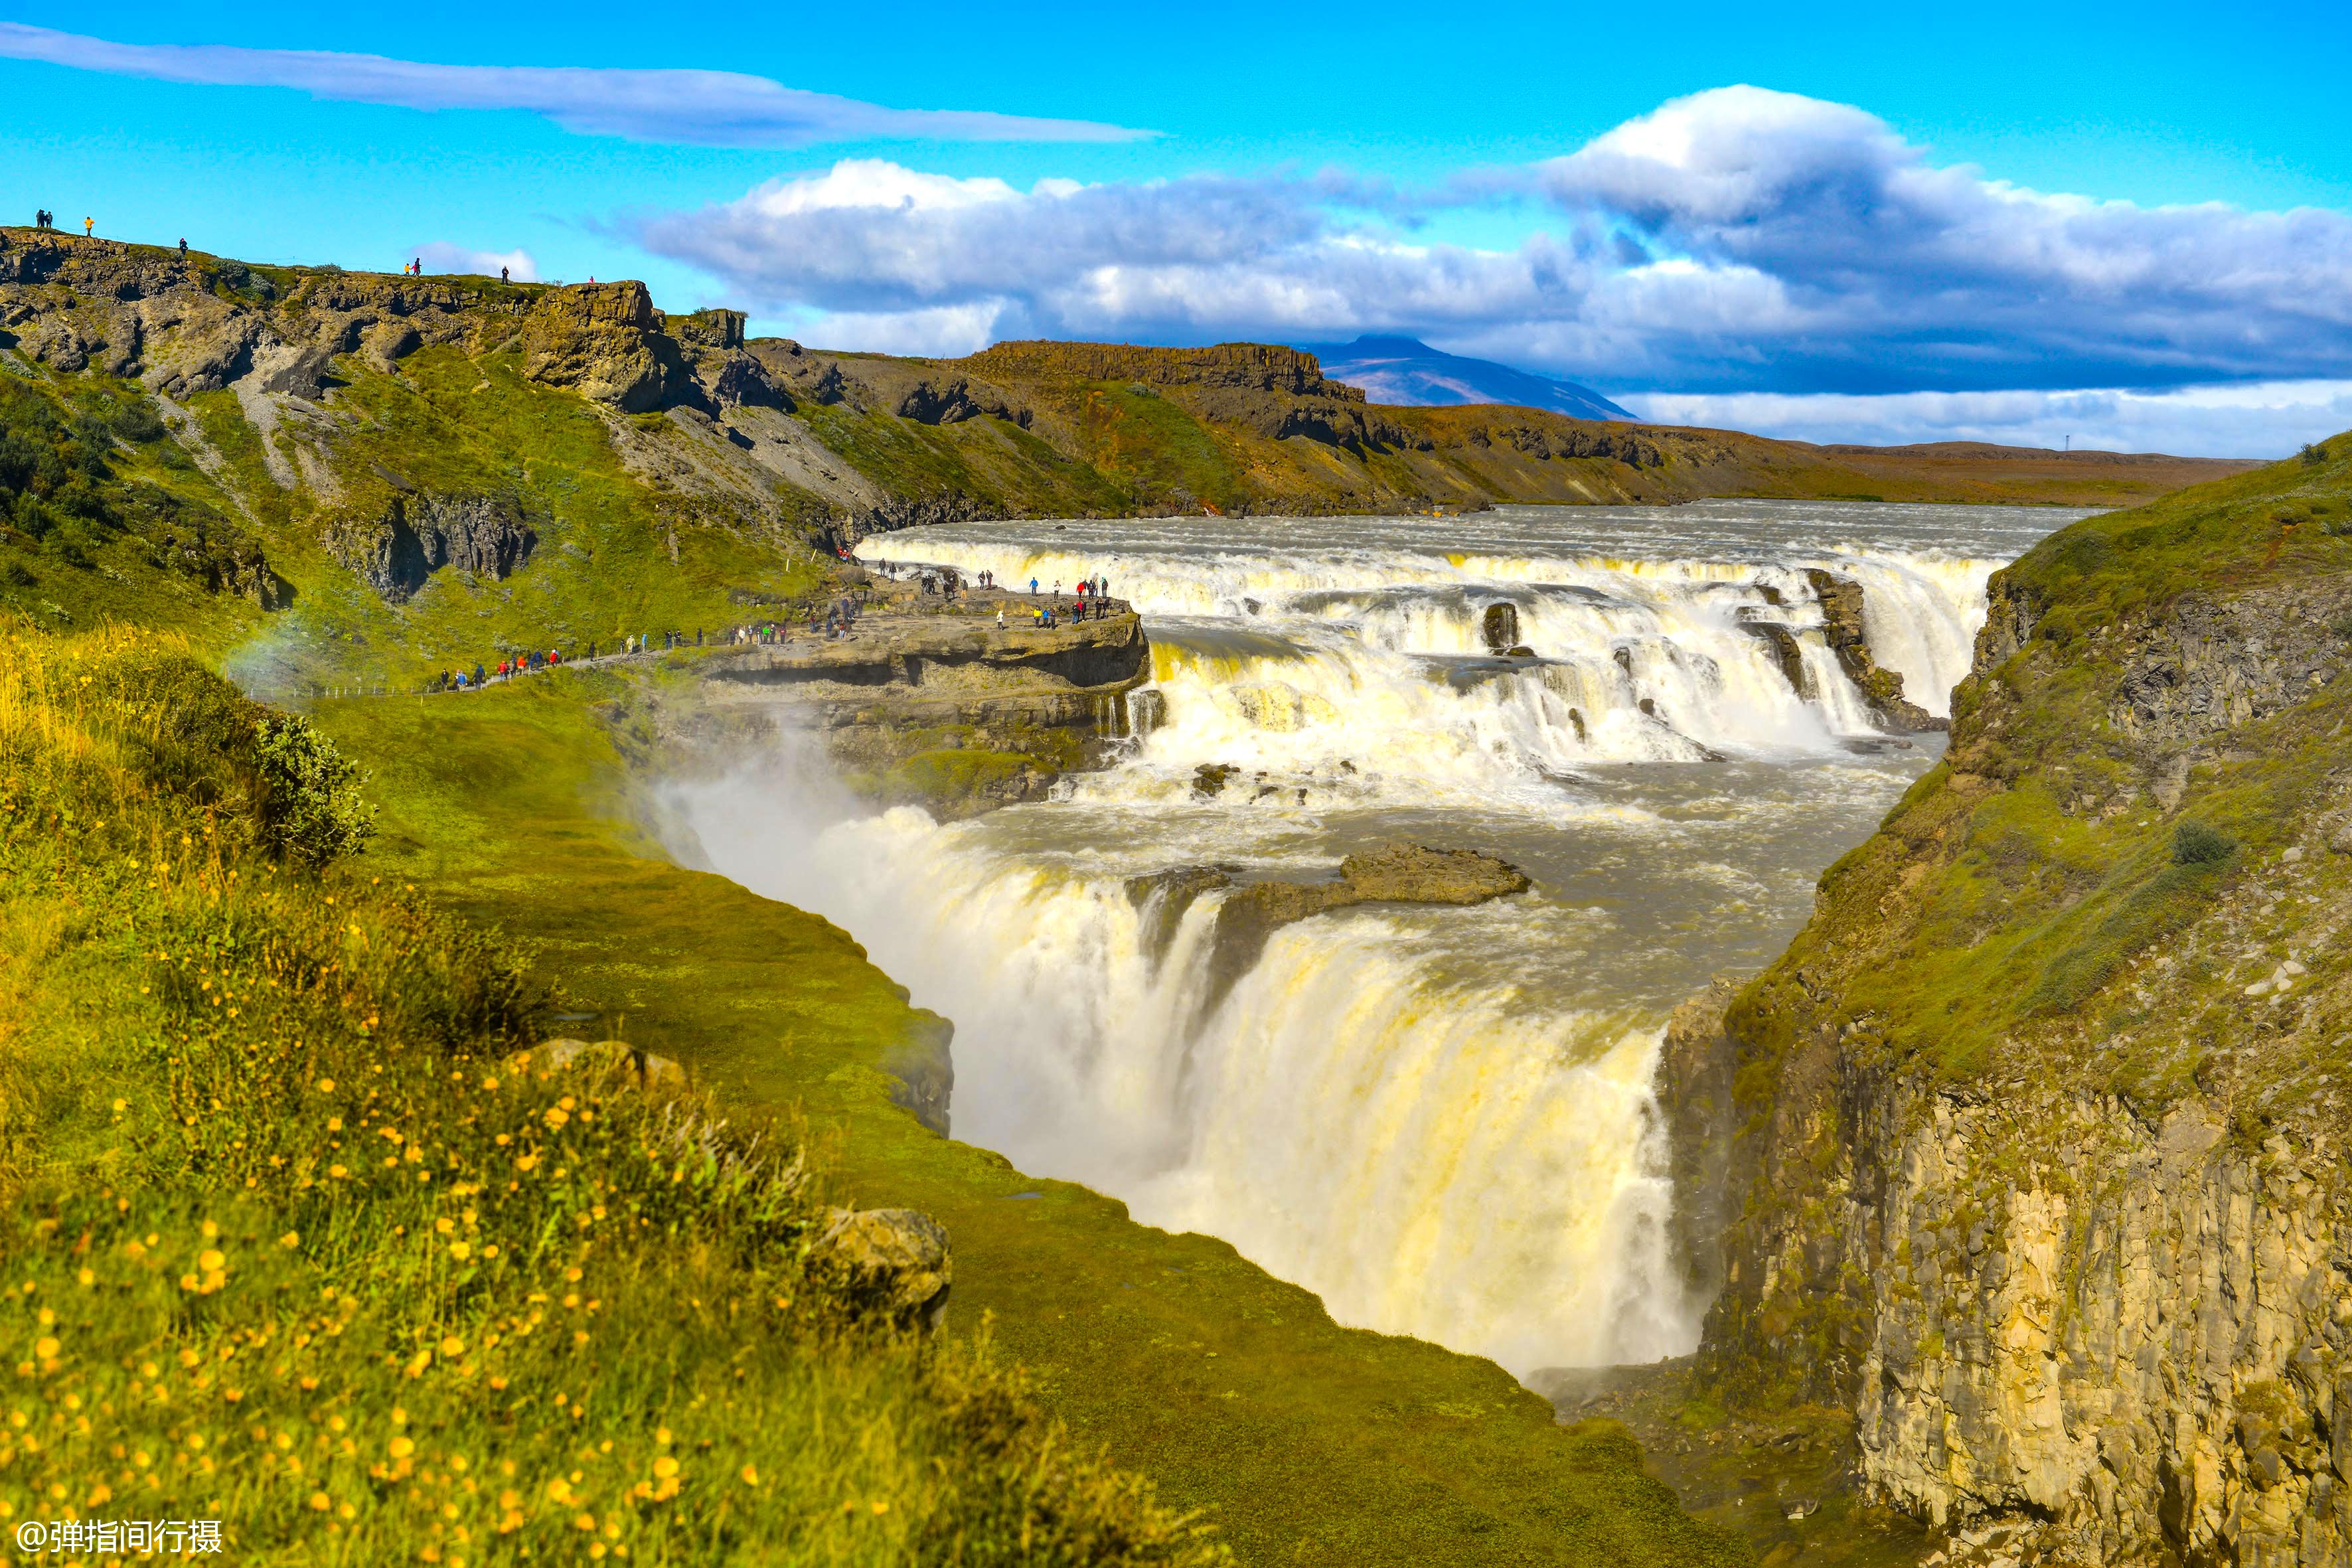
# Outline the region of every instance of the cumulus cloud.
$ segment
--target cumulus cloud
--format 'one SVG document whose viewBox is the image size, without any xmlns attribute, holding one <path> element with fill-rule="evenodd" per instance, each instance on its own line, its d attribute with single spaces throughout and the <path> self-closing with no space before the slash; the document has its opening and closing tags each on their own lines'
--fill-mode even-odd
<svg viewBox="0 0 2352 1568">
<path fill-rule="evenodd" d="M 782 179 L 704 211 L 643 219 L 635 232 L 652 250 L 708 270 L 760 312 L 819 315 L 810 333 L 848 345 L 957 352 L 988 338 L 1043 334 L 1169 341 L 1244 336 L 1311 342 L 1389 331 L 1620 390 L 1845 395 L 2133 387 L 2340 377 L 2352 373 L 2352 216 L 2335 211 L 2245 212 L 2217 205 L 2164 207 L 2029 191 L 1932 158 L 1860 108 L 1738 86 L 1672 101 L 1557 161 L 1464 173 L 1435 190 L 1405 196 L 1341 176 L 1217 176 L 1093 184 L 949 178 L 872 159 Z M 1418 210 L 1535 199 L 1540 216 L 1514 248 L 1423 243 L 1404 218 Z"/>
<path fill-rule="evenodd" d="M 1031 118 L 983 111 L 902 110 L 787 87 L 767 79 L 732 72 L 688 69 L 553 68 L 445 65 L 407 61 L 371 55 L 215 46 L 129 45 L 15 23 L 0 23 L 0 56 L 112 74 L 193 84 L 291 88 L 321 99 L 430 110 L 518 110 L 540 115 L 570 132 L 652 142 L 758 148 L 877 139 L 976 142 L 1113 142 L 1154 134 L 1092 121 Z"/>
<path fill-rule="evenodd" d="M 469 248 L 446 242 L 436 241 L 418 246 L 413 254 L 424 260 L 428 273 L 495 276 L 504 268 L 514 281 L 535 282 L 541 279 L 537 263 L 528 250 L 519 247 L 507 253 Z"/>
<path fill-rule="evenodd" d="M 2024 190 L 1966 167 L 1938 167 L 1882 121 L 1855 107 L 1738 86 L 1675 100 L 1604 134 L 1579 152 L 1526 172 L 1527 182 L 1567 214 L 1605 214 L 1650 248 L 1693 263 L 1685 294 L 1744 275 L 1772 279 L 1782 307 L 1769 329 L 1780 382 L 1825 389 L 2161 384 L 2252 376 L 2339 372 L 2352 365 L 2352 218 L 2332 210 L 2246 213 L 2218 204 L 2158 207 Z"/>
<path fill-rule="evenodd" d="M 1945 440 L 1985 441 L 2002 445 L 2273 459 L 2352 428 L 2352 380 L 2254 383 L 2147 392 L 2114 389 L 1899 394 L 1884 395 L 1746 394 L 1716 395 L 1628 394 L 1622 400 L 1644 420 L 1745 430 L 1794 440 L 1895 445 Z"/>
<path fill-rule="evenodd" d="M 710 270 L 763 312 L 812 308 L 869 326 L 890 315 L 939 321 L 959 334 L 979 319 L 996 335 L 1296 335 L 1357 324 L 1475 323 L 1553 310 L 1541 297 L 1587 284 L 1587 263 L 1546 236 L 1515 255 L 1406 244 L 1388 231 L 1339 216 L 1387 199 L 1380 190 L 1337 176 L 1194 177 L 1156 182 L 1086 184 L 1049 179 L 1024 190 L 992 178 L 954 179 L 874 159 L 844 161 L 825 171 L 770 182 L 731 204 L 640 221 L 635 237 L 651 250 Z"/>
</svg>

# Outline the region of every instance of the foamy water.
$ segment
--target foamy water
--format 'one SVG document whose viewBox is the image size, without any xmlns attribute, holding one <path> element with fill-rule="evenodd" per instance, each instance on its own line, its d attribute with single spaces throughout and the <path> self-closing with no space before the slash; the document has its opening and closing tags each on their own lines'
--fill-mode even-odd
<svg viewBox="0 0 2352 1568">
<path fill-rule="evenodd" d="M 1864 835 L 1937 749 L 1882 738 L 1823 641 L 1808 565 L 1860 581 L 1874 653 L 1934 712 L 1965 668 L 1990 570 L 2076 513 L 1952 508 L 1726 503 L 1670 509 L 1508 509 L 1467 519 L 1165 520 L 975 524 L 870 539 L 867 558 L 953 565 L 1046 588 L 1097 572 L 1145 612 L 1154 645 L 1152 724 L 1120 767 L 1066 782 L 1056 800 L 944 826 L 912 809 L 862 816 L 786 756 L 673 791 L 687 849 L 751 886 L 839 920 L 923 1003 L 956 1020 L 955 1135 L 1125 1198 L 1139 1220 L 1223 1236 L 1263 1267 L 1318 1291 L 1336 1318 L 1493 1356 L 1513 1370 L 1656 1358 L 1689 1349 L 1705 1303 L 1684 1300 L 1663 1232 L 1673 1202 L 1651 1083 L 1664 1016 L 1717 973 L 1760 966 L 1802 922 L 1819 870 Z M 1468 910 L 1378 905 L 1287 926 L 1224 995 L 1209 981 L 1216 891 L 1164 926 L 1127 879 L 1181 866 L 1223 865 L 1238 879 L 1325 876 L 1349 851 L 1393 839 L 1501 853 L 1535 879 L 1529 894 Z M 1529 659 L 1490 657 L 1486 627 L 1491 606 L 1508 604 Z M 1784 631 L 1801 664 L 1792 680 L 1760 626 Z M 1195 787 L 1202 763 L 1238 770 L 1213 796 Z"/>
</svg>

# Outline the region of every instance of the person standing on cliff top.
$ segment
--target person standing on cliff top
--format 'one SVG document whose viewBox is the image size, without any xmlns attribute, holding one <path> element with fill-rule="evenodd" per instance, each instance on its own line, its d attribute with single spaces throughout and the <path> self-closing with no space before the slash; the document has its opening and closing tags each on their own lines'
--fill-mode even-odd
<svg viewBox="0 0 2352 1568">
<path fill-rule="evenodd" d="M 85 237 L 89 238 L 93 237 L 94 219 L 86 216 L 84 220 L 85 227 Z"/>
<path fill-rule="evenodd" d="M 500 273 L 500 280 L 502 284 L 509 281 L 509 268 L 502 266 Z"/>
</svg>

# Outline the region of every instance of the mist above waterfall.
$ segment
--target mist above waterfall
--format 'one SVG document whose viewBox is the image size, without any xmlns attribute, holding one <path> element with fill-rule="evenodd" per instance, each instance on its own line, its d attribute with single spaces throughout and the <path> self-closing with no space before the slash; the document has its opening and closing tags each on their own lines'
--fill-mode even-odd
<svg viewBox="0 0 2352 1568">
<path fill-rule="evenodd" d="M 1318 1291 L 1337 1319 L 1490 1355 L 1515 1370 L 1655 1358 L 1689 1348 L 1706 1302 L 1687 1299 L 1665 1240 L 1672 1199 L 1651 1082 L 1665 1015 L 1716 973 L 1755 969 L 1802 922 L 1814 879 L 1935 759 L 1937 743 L 1883 738 L 1827 648 L 1804 567 L 1822 566 L 1863 584 L 1873 652 L 1938 710 L 1965 664 L 1990 571 L 2063 517 L 1970 509 L 1752 507 L 1446 519 L 968 524 L 867 541 L 866 554 L 1069 584 L 1097 571 L 1145 610 L 1155 649 L 1150 721 L 1117 768 L 1065 781 L 1055 800 L 944 826 L 919 811 L 860 812 L 799 752 L 765 753 L 667 793 L 679 853 L 844 923 L 887 971 L 957 1025 L 954 1131 L 1034 1171 L 1114 1193 L 1144 1222 L 1222 1235 L 1266 1268 Z M 1223 887 L 1166 906 L 1162 872 L 1214 865 L 1231 880 L 1322 878 L 1348 853 L 1397 839 L 1497 853 L 1530 875 L 1531 891 L 1471 910 L 1373 904 L 1282 927 L 1231 985 L 1213 982 L 1213 932 Z M 1500 627 L 1533 657 L 1492 651 Z"/>
</svg>

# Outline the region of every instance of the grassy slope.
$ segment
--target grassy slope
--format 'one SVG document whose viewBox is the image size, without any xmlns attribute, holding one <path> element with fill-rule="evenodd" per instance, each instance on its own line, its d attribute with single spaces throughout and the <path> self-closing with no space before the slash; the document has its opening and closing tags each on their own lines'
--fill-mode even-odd
<svg viewBox="0 0 2352 1568">
<path fill-rule="evenodd" d="M 1970 679 L 1958 695 L 1952 752 L 1891 812 L 1883 832 L 1823 874 L 1821 913 L 1744 1005 L 1760 1019 L 1802 972 L 1829 961 L 1851 978 L 1840 1017 L 1868 1016 L 1899 1053 L 1963 1077 L 1991 1063 L 2000 1042 L 2058 1026 L 2046 1021 L 2090 1004 L 2118 960 L 2195 918 L 2224 888 L 2231 867 L 2176 860 L 2174 834 L 2184 818 L 2215 826 L 2258 856 L 2284 845 L 2337 756 L 2329 740 L 2349 694 L 2332 686 L 2238 741 L 2243 755 L 2200 767 L 2181 810 L 2168 813 L 2137 793 L 2145 759 L 2105 719 L 2121 672 L 2119 628 L 2149 622 L 2185 595 L 2229 595 L 2337 577 L 2352 569 L 2352 464 L 2341 458 L 2322 467 L 2291 461 L 2181 492 L 2147 507 L 2089 519 L 2047 540 L 2004 574 L 2009 591 L 2044 605 L 2032 644 L 1986 679 Z M 1886 921 L 1891 878 L 1903 889 L 1903 921 Z M 2123 1068 L 2112 1087 L 2135 1088 Z"/>
<path fill-rule="evenodd" d="M 785 599 L 815 588 L 822 574 L 804 551 L 789 556 L 773 541 L 650 488 L 625 469 L 612 447 L 604 419 L 578 399 L 551 394 L 522 379 L 513 353 L 469 358 L 450 348 L 428 348 L 403 361 L 399 377 L 357 372 L 341 399 L 363 418 L 337 452 L 346 496 L 320 512 L 380 509 L 394 492 L 382 468 L 426 491 L 507 490 L 519 496 L 539 537 L 531 561 L 504 582 L 472 582 L 446 568 L 404 605 L 389 605 L 307 542 L 310 530 L 286 529 L 287 573 L 306 589 L 264 651 L 315 679 L 341 675 L 410 683 L 434 669 L 497 661 L 503 653 L 529 647 L 607 647 L 626 634 L 721 627 L 747 616 L 727 597 L 738 586 Z M 283 500 L 257 458 L 231 453 L 246 493 Z M 225 441 L 243 424 L 233 402 L 208 405 L 206 427 Z M 239 678 L 270 686 L 270 673 L 240 667 Z"/>
<path fill-rule="evenodd" d="M 823 1201 L 787 1138 L 753 1145 L 693 1099 L 655 1100 L 615 1076 L 520 1069 L 507 1056 L 535 1037 L 539 994 L 512 952 L 379 875 L 312 868 L 271 849 L 289 794 L 256 762 L 255 710 L 166 638 L 117 636 L 62 647 L 0 636 L 0 1520 L 215 1519 L 235 1560 L 278 1563 L 782 1561 L 816 1563 L 1215 1563 L 1223 1552 L 1063 1441 L 1004 1377 L 958 1348 L 895 1332 L 824 1257 Z"/>
<path fill-rule="evenodd" d="M 1138 1227 L 1118 1204 L 1077 1187 L 1025 1178 L 992 1153 L 935 1137 L 891 1103 L 882 1064 L 907 1034 L 910 1009 L 842 932 L 818 919 L 648 857 L 628 828 L 613 743 L 579 699 L 627 696 L 616 682 L 578 675 L 468 699 L 331 704 L 321 720 L 373 763 L 387 808 L 383 859 L 464 912 L 498 922 L 538 951 L 581 1009 L 625 1013 L 629 1038 L 685 1058 L 740 1103 L 806 1117 L 861 1204 L 908 1204 L 939 1216 L 955 1237 L 960 1322 L 993 1315 L 996 1342 L 1032 1371 L 1049 1406 L 1122 1463 L 1147 1471 L 1173 1503 L 1208 1508 L 1246 1561 L 1291 1563 L 1698 1563 L 1738 1560 L 1738 1551 L 1691 1522 L 1614 1427 L 1558 1428 L 1548 1407 L 1493 1365 L 1416 1342 L 1334 1328 L 1311 1295 L 1271 1279 L 1216 1240 Z M 632 746 L 625 716 L 613 733 Z"/>
</svg>

